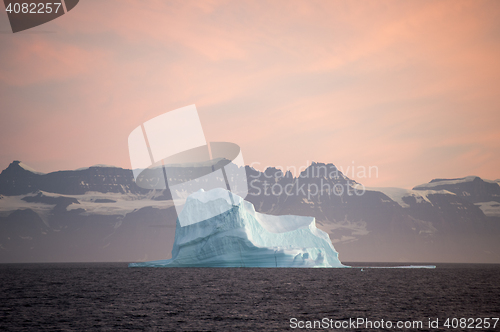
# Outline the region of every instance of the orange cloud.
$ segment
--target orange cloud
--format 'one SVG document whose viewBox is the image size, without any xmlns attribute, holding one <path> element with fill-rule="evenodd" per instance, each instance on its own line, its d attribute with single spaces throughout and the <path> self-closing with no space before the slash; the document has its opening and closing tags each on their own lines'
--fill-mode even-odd
<svg viewBox="0 0 500 332">
<path fill-rule="evenodd" d="M 366 185 L 410 186 L 438 177 L 466 176 L 471 170 L 486 178 L 500 178 L 499 131 L 500 42 L 498 36 L 499 3 L 493 2 L 447 1 L 384 1 L 359 4 L 341 1 L 275 1 L 268 3 L 245 1 L 174 2 L 173 1 L 85 1 L 68 14 L 43 27 L 57 32 L 52 34 L 1 35 L 0 102 L 3 120 L 0 124 L 0 139 L 4 141 L 0 161 L 5 167 L 14 157 L 49 170 L 103 163 L 129 167 L 126 137 L 140 123 L 167 111 L 193 103 L 197 104 L 207 139 L 231 141 L 241 144 L 246 162 L 258 161 L 262 165 L 302 166 L 308 159 L 346 165 L 379 165 L 380 178 L 363 180 Z"/>
</svg>

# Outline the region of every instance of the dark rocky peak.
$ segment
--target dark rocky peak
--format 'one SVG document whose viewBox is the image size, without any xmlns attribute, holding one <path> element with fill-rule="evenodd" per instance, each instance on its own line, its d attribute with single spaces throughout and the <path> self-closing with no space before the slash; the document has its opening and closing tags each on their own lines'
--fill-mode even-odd
<svg viewBox="0 0 500 332">
<path fill-rule="evenodd" d="M 284 174 L 282 170 L 278 168 L 274 167 L 268 167 L 264 172 L 265 176 L 269 178 L 280 178 L 284 176 Z"/>
<path fill-rule="evenodd" d="M 313 161 L 307 168 L 300 173 L 299 178 L 315 178 L 338 179 L 348 179 L 334 164 L 330 163 L 324 164 L 326 163 L 318 163 Z"/>
<path fill-rule="evenodd" d="M 29 167 L 21 162 L 22 161 L 15 160 L 4 170 L 0 173 L 0 175 L 7 176 L 24 176 L 22 177 L 29 176 L 37 176 L 41 175 L 41 174 L 33 170 Z"/>
</svg>

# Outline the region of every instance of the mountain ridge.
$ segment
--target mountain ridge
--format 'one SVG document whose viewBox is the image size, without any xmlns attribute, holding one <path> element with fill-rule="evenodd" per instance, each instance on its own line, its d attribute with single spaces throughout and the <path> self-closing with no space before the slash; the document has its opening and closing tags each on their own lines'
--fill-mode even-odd
<svg viewBox="0 0 500 332">
<path fill-rule="evenodd" d="M 474 177 L 471 181 L 456 181 L 468 178 L 450 179 L 436 179 L 428 184 L 416 186 L 412 190 L 399 188 L 365 188 L 360 196 L 362 185 L 348 178 L 331 163 L 318 163 L 314 162 L 296 177 L 275 167 L 269 167 L 263 173 L 246 165 L 249 193 L 246 198 L 258 212 L 273 215 L 294 215 L 315 217 L 319 228 L 329 233 L 333 243 L 345 261 L 370 261 L 385 256 L 387 261 L 434 262 L 442 261 L 465 262 L 500 262 L 500 249 L 497 242 L 500 234 L 500 222 L 499 183 Z M 55 172 L 44 174 L 34 173 L 22 167 L 17 160 L 0 173 L 0 262 L 37 261 L 118 261 L 137 261 L 169 258 L 176 221 L 176 214 L 165 190 L 149 190 L 137 187 L 131 170 L 113 167 L 92 167 L 81 170 Z"/>
</svg>

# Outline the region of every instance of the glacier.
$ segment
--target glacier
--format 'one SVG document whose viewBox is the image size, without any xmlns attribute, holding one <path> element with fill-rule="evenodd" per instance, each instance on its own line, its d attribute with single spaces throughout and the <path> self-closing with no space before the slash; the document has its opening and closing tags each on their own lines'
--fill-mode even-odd
<svg viewBox="0 0 500 332">
<path fill-rule="evenodd" d="M 145 262 L 130 263 L 128 267 L 307 267 L 347 267 L 340 262 L 338 255 L 327 233 L 317 228 L 314 217 L 292 216 L 294 215 L 276 216 L 263 214 L 256 212 L 254 206 L 240 197 L 222 188 L 206 191 L 200 190 L 189 196 L 177 221 L 175 236 L 171 259 Z M 182 218 L 202 221 L 182 227 L 178 220 Z"/>
</svg>

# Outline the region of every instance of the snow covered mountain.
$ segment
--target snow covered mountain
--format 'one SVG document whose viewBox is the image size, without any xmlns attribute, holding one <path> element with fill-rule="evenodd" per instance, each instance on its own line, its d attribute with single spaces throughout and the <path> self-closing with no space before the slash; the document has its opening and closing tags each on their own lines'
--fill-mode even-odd
<svg viewBox="0 0 500 332">
<path fill-rule="evenodd" d="M 34 171 L 19 161 L 13 161 L 0 175 L 0 195 L 18 195 L 27 194 L 38 190 L 48 192 L 59 194 L 82 195 L 89 191 L 93 192 L 110 193 L 147 193 L 147 191 L 137 186 L 133 180 L 132 174 L 130 170 L 114 167 L 108 167 L 96 166 L 70 171 L 59 171 L 45 174 Z"/>
<path fill-rule="evenodd" d="M 493 181 L 489 180 L 484 180 L 476 176 L 469 176 L 464 178 L 454 179 L 437 179 L 433 180 L 429 183 L 420 185 L 415 187 L 414 190 L 440 189 L 441 190 L 446 190 L 453 193 L 458 196 L 463 198 L 468 201 L 473 203 L 480 208 L 486 217 L 499 218 L 500 216 L 500 181 L 498 180 Z"/>
<path fill-rule="evenodd" d="M 498 199 L 497 192 L 500 188 L 498 184 L 482 180 L 474 182 L 480 188 L 465 188 L 461 186 L 455 188 L 435 186 L 431 188 L 419 186 L 411 190 L 399 188 L 369 188 L 360 196 L 354 190 L 361 187 L 356 182 L 349 179 L 332 164 L 313 163 L 296 178 L 275 168 L 268 168 L 264 173 L 251 169 L 247 169 L 250 192 L 246 199 L 255 205 L 256 210 L 263 213 L 279 215 L 291 214 L 315 217 L 318 227 L 329 233 L 333 243 L 345 261 L 375 261 L 383 259 L 388 261 L 439 262 L 500 262 L 500 218 L 496 217 L 496 203 L 491 203 Z M 486 189 L 482 188 L 483 182 L 488 185 Z M 332 190 L 342 188 L 339 193 Z M 460 185 L 469 186 L 468 182 Z"/>
<path fill-rule="evenodd" d="M 322 169 L 336 170 L 333 164 L 313 163 L 296 178 L 273 167 L 261 172 L 246 166 L 250 194 L 245 199 L 254 205 L 257 212 L 278 216 L 291 215 L 314 217 L 318 228 L 328 233 L 333 243 L 344 261 L 471 262 L 500 262 L 500 221 L 499 182 L 472 177 L 452 180 L 438 179 L 409 190 L 398 188 L 368 188 L 359 196 L 355 191 L 361 186 L 340 172 L 324 173 Z M 61 171 L 44 174 L 36 172 L 20 162 L 14 162 L 0 173 L 0 262 L 63 261 L 148 261 L 168 258 L 174 243 L 177 216 L 168 191 L 143 189 L 135 184 L 131 170 L 114 167 L 98 166 L 72 171 Z"/>
<path fill-rule="evenodd" d="M 343 267 L 327 233 L 320 230 L 316 227 L 314 218 L 310 217 L 286 216 L 275 216 L 267 215 L 256 212 L 252 204 L 233 194 L 224 189 L 219 188 L 206 192 L 201 190 L 189 196 L 184 208 L 177 222 L 175 239 L 171 259 L 140 263 L 131 263 L 130 267 Z M 179 221 L 180 217 L 187 218 L 193 217 L 202 221 L 182 227 Z M 227 211 L 214 217 L 205 220 L 201 215 L 206 211 Z"/>
</svg>

